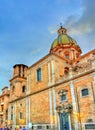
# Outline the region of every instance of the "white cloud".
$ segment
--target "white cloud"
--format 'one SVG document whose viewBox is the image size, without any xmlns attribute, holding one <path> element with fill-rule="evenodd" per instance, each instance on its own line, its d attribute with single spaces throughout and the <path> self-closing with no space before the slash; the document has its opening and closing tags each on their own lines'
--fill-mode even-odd
<svg viewBox="0 0 95 130">
<path fill-rule="evenodd" d="M 75 35 L 79 34 L 81 35 L 84 34 L 82 35 L 90 33 L 95 32 L 94 30 L 95 28 L 95 14 L 94 16 L 95 9 L 94 4 L 95 6 L 95 0 L 90 1 L 88 0 L 84 0 L 82 4 L 82 8 L 81 6 L 83 12 L 81 16 L 80 17 L 76 16 L 70 16 L 66 19 L 65 26 L 71 30 L 68 31 L 72 34 L 77 34 Z"/>
<path fill-rule="evenodd" d="M 57 28 L 59 28 L 55 25 L 51 25 L 53 26 L 48 27 L 48 29 L 51 34 L 55 34 L 57 32 Z"/>
</svg>

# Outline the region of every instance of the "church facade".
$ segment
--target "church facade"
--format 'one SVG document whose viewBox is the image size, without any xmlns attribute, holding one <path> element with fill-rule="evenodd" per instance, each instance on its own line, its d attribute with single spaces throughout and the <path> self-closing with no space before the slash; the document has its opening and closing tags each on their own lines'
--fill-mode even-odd
<svg viewBox="0 0 95 130">
<path fill-rule="evenodd" d="M 25 65 L 21 64 L 16 64 L 14 67 L 14 71 L 12 79 L 10 81 L 10 97 L 8 107 L 8 125 L 13 127 L 19 127 L 24 125 L 28 128 L 32 128 L 34 130 L 74 130 L 91 129 L 95 129 L 95 49 L 83 55 L 81 49 L 74 39 L 67 34 L 67 30 L 61 26 L 58 31 L 58 37 L 54 41 L 51 46 L 49 54 L 44 57 L 29 67 Z"/>
</svg>

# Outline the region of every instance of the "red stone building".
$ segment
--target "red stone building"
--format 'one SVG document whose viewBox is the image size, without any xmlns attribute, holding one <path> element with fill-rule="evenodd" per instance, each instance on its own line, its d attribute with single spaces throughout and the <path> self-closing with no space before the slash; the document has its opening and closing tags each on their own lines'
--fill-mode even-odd
<svg viewBox="0 0 95 130">
<path fill-rule="evenodd" d="M 10 95 L 11 93 L 10 100 L 8 110 L 8 120 L 11 121 L 11 125 L 14 127 L 23 125 L 27 125 L 27 127 L 32 127 L 33 130 L 52 130 L 50 129 L 57 130 L 78 130 L 95 128 L 95 49 L 83 55 L 81 49 L 75 40 L 67 34 L 67 30 L 61 26 L 58 32 L 58 37 L 54 41 L 51 46 L 49 54 L 44 57 L 29 67 L 22 64 L 18 64 L 14 66 L 14 74 L 10 82 Z"/>
</svg>

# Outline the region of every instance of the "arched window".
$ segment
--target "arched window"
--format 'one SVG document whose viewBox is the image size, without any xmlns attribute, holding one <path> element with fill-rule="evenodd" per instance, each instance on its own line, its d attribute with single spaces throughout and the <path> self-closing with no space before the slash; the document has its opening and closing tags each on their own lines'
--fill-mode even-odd
<svg viewBox="0 0 95 130">
<path fill-rule="evenodd" d="M 67 59 L 69 59 L 69 54 L 66 54 L 65 57 Z"/>
<path fill-rule="evenodd" d="M 67 74 L 69 73 L 69 67 L 65 67 L 64 69 L 64 73 Z"/>
<path fill-rule="evenodd" d="M 82 96 L 86 96 L 89 95 L 89 89 L 87 88 L 85 88 L 81 90 L 81 94 Z"/>
<path fill-rule="evenodd" d="M 70 52 L 66 51 L 64 53 L 65 55 L 65 57 L 68 61 L 69 59 L 69 53 Z"/>
<path fill-rule="evenodd" d="M 26 90 L 26 86 L 23 86 L 22 88 L 22 92 L 25 93 Z"/>
</svg>

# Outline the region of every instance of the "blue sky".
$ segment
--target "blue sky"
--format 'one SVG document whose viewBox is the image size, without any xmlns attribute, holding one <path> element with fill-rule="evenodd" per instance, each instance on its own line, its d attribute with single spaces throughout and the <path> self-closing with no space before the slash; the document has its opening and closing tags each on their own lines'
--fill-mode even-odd
<svg viewBox="0 0 95 130">
<path fill-rule="evenodd" d="M 13 66 L 16 64 L 25 64 L 29 66 L 36 62 L 39 59 L 48 54 L 51 45 L 53 41 L 57 36 L 57 31 L 60 26 L 60 23 L 62 23 L 64 27 L 68 29 L 68 34 L 74 38 L 77 42 L 81 48 L 83 52 L 83 54 L 95 48 L 95 14 L 94 16 L 95 9 L 94 4 L 95 6 L 95 0 L 43 0 L 1 0 L 0 3 L 0 86 L 1 90 L 4 86 L 9 86 L 9 81 L 11 78 L 13 74 Z"/>
</svg>

